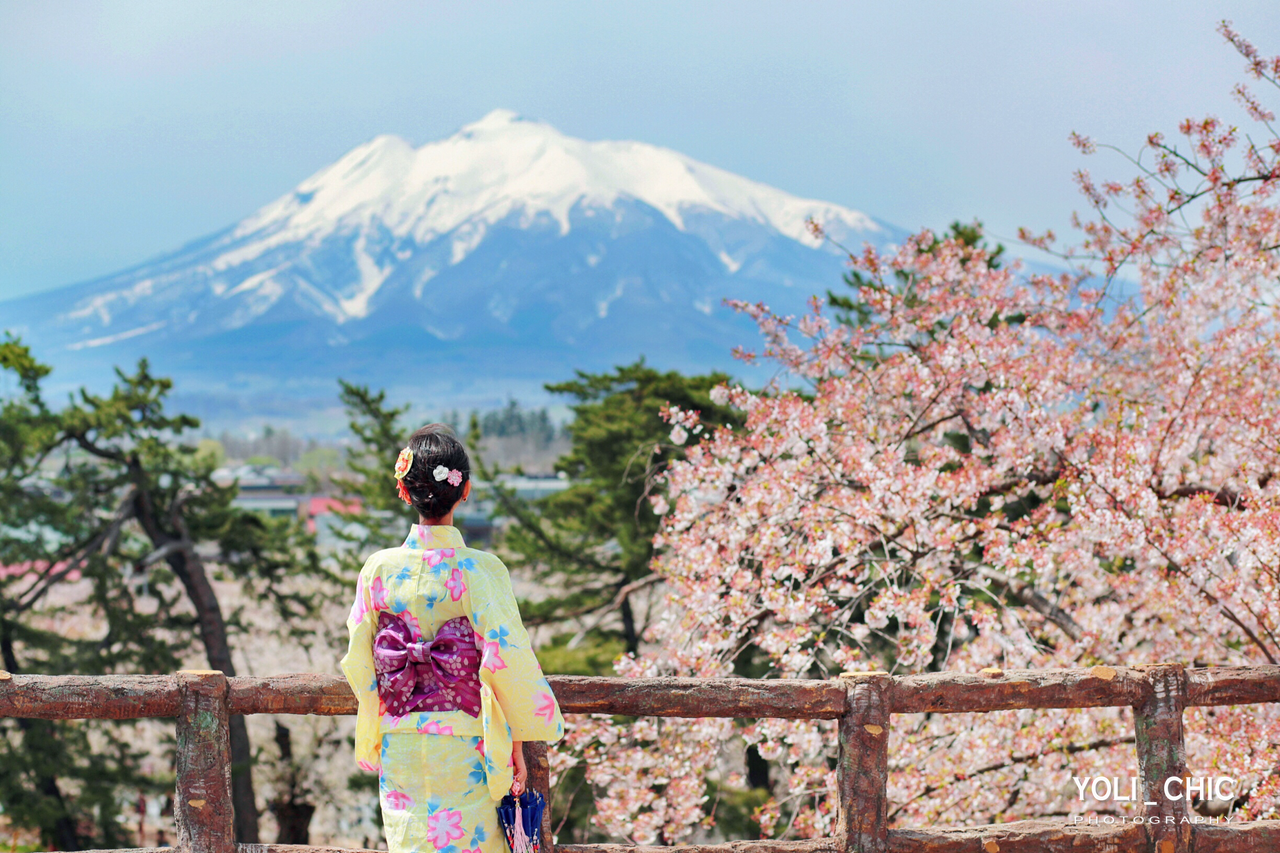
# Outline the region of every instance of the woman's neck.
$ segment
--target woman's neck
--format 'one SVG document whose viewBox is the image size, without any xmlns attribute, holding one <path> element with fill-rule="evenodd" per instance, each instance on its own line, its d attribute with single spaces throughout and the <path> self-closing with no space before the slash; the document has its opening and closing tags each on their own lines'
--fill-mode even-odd
<svg viewBox="0 0 1280 853">
<path fill-rule="evenodd" d="M 426 526 L 454 526 L 454 514 L 452 509 L 448 514 L 439 519 L 429 520 L 419 516 L 419 525 Z"/>
</svg>

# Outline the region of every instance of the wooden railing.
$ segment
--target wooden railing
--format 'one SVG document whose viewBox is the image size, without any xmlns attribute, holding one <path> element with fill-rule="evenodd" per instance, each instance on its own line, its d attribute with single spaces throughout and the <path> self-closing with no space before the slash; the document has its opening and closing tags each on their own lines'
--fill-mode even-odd
<svg viewBox="0 0 1280 853">
<path fill-rule="evenodd" d="M 1165 778 L 1186 776 L 1182 711 L 1187 707 L 1280 702 L 1280 666 L 1186 669 L 1177 663 L 1141 667 L 1095 667 L 1091 669 L 927 674 L 894 677 L 884 673 L 851 673 L 831 681 L 720 679 L 551 677 L 552 686 L 565 712 L 644 716 L 821 719 L 838 719 L 840 813 L 835 837 L 803 841 L 759 840 L 680 848 L 682 853 L 1026 853 L 1149 851 L 1153 853 L 1280 853 L 1280 821 L 1193 823 L 1185 801 L 1166 798 Z M 887 827 L 888 740 L 892 714 L 1100 707 L 1133 707 L 1138 763 L 1146 809 L 1144 821 L 1109 825 L 1033 820 L 980 827 L 900 829 Z M 0 681 L 0 716 L 69 719 L 177 718 L 177 785 L 175 811 L 180 853 L 335 853 L 335 849 L 286 845 L 238 845 L 233 841 L 227 723 L 230 714 L 355 714 L 356 704 L 345 681 L 337 677 L 306 674 L 259 678 L 227 678 L 221 672 L 185 671 L 172 676 L 14 676 Z M 545 791 L 549 782 L 545 744 L 526 744 L 532 786 Z M 605 845 L 558 845 L 553 853 L 653 853 L 669 849 Z"/>
</svg>

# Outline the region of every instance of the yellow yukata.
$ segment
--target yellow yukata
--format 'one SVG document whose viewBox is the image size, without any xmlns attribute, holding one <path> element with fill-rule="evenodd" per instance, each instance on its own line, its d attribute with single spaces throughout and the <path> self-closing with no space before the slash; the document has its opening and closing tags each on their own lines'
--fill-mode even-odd
<svg viewBox="0 0 1280 853">
<path fill-rule="evenodd" d="M 433 850 L 439 853 L 505 853 L 506 843 L 497 821 L 496 802 L 509 791 L 512 781 L 512 741 L 557 741 L 565 730 L 559 706 L 534 654 L 520 618 L 507 569 L 495 555 L 466 547 L 459 531 L 451 526 L 414 525 L 403 545 L 374 553 L 362 567 L 349 619 L 350 645 L 340 665 L 358 701 L 355 756 L 360 768 L 380 774 L 380 798 L 390 853 Z M 470 621 L 480 650 L 481 714 L 474 718 L 464 710 L 411 712 L 398 717 L 388 713 L 378 694 L 372 645 L 381 611 L 390 611 L 406 623 L 418 640 L 431 639 L 447 621 L 463 616 Z"/>
</svg>

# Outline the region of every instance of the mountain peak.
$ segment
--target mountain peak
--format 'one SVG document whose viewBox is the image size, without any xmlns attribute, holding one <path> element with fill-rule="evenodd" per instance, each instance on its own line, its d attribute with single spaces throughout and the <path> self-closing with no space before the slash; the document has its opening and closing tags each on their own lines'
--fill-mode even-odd
<svg viewBox="0 0 1280 853">
<path fill-rule="evenodd" d="M 405 139 L 395 134 L 380 134 L 353 150 L 380 151 L 386 150 L 395 151 L 413 151 L 412 145 Z"/>
<path fill-rule="evenodd" d="M 510 109 L 496 108 L 477 121 L 463 126 L 460 132 L 464 135 L 482 132 L 505 129 L 516 123 L 527 122 L 529 121 Z"/>
<path fill-rule="evenodd" d="M 145 354 L 241 412 L 246 388 L 268 395 L 330 393 L 334 376 L 426 390 L 417 371 L 404 372 L 403 364 L 422 361 L 441 366 L 426 398 L 444 402 L 451 389 L 493 387 L 504 400 L 518 380 L 537 390 L 567 364 L 592 371 L 627 362 L 643 353 L 670 367 L 698 371 L 730 367 L 729 349 L 743 340 L 750 322 L 717 308 L 724 296 L 766 302 L 784 312 L 804 310 L 803 299 L 839 280 L 843 261 L 835 250 L 812 239 L 804 225 L 812 217 L 844 245 L 886 244 L 904 235 L 850 208 L 796 196 L 655 145 L 634 141 L 585 141 L 508 110 L 494 110 L 451 136 L 416 147 L 395 135 L 380 135 L 362 143 L 239 223 L 143 265 L 6 308 L 6 323 L 89 372 Z"/>
<path fill-rule="evenodd" d="M 866 214 L 826 202 L 805 199 L 702 163 L 670 149 L 635 141 L 587 141 L 565 135 L 548 123 L 521 117 L 510 109 L 495 109 L 450 137 L 415 148 L 398 136 L 383 134 L 361 145 L 306 180 L 290 193 L 242 221 L 235 230 L 236 239 L 260 232 L 270 245 L 328 233 L 362 231 L 378 222 L 396 236 L 424 244 L 443 234 L 489 227 L 514 213 L 526 222 L 548 214 L 565 234 L 570 228 L 570 212 L 579 206 L 597 209 L 613 208 L 620 199 L 640 202 L 657 211 L 681 231 L 689 231 L 690 216 L 711 213 L 760 226 L 793 240 L 812 243 L 804 222 L 812 217 L 841 242 L 884 234 L 883 229 Z"/>
</svg>

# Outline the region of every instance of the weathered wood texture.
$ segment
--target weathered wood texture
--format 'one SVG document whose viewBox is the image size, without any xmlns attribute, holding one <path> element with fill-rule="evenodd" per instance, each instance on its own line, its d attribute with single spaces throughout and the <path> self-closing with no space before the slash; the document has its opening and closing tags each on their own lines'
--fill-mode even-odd
<svg viewBox="0 0 1280 853">
<path fill-rule="evenodd" d="M 1113 825 L 1073 824 L 1038 820 L 1013 822 L 994 826 L 948 829 L 890 830 L 887 839 L 887 853 L 1145 853 L 1149 850 L 1143 827 L 1135 823 Z M 555 853 L 669 853 L 677 849 L 682 853 L 844 853 L 831 838 L 807 841 L 784 841 L 770 840 L 670 847 L 605 844 L 556 846 Z M 1195 853 L 1280 853 L 1280 821 L 1260 821 L 1234 825 L 1201 825 L 1195 827 Z"/>
<path fill-rule="evenodd" d="M 175 853 L 175 848 L 170 847 L 150 848 L 131 848 L 109 849 L 82 851 L 78 851 L 78 853 Z"/>
<path fill-rule="evenodd" d="M 379 851 L 369 850 L 358 848 L 344 848 L 298 845 L 276 844 L 236 844 L 236 853 L 379 853 Z M 182 853 L 178 848 L 170 847 L 148 848 L 84 851 L 80 853 Z"/>
<path fill-rule="evenodd" d="M 555 676 L 549 678 L 565 712 L 694 717 L 841 719 L 840 816 L 837 838 L 802 841 L 759 840 L 683 847 L 681 853 L 1014 853 L 1018 851 L 1143 851 L 1149 853 L 1280 853 L 1280 820 L 1216 825 L 1186 822 L 1186 802 L 1164 798 L 1164 779 L 1186 773 L 1181 713 L 1186 706 L 1280 702 L 1280 665 L 1186 670 L 1178 664 L 1149 667 L 1096 667 L 1076 670 L 951 673 L 896 677 L 867 673 L 831 682 L 729 679 L 628 679 Z M 1103 825 L 1054 821 L 1028 821 L 973 828 L 885 829 L 888 730 L 892 713 L 985 711 L 1024 708 L 1081 708 L 1127 705 L 1134 707 L 1137 748 L 1149 816 L 1160 823 Z M 336 848 L 233 843 L 227 726 L 230 714 L 271 713 L 338 715 L 355 714 L 356 703 L 341 677 L 311 674 L 229 679 L 217 672 L 186 672 L 173 676 L 0 676 L 0 716 L 64 719 L 178 717 L 178 793 L 176 805 L 181 853 L 337 853 Z M 526 744 L 531 786 L 545 791 L 548 773 L 545 744 Z M 616 845 L 563 845 L 553 853 L 657 853 L 671 848 Z M 544 853 L 552 853 L 546 815 Z"/>
<path fill-rule="evenodd" d="M 230 679 L 229 713 L 244 715 L 262 713 L 285 714 L 309 714 L 329 716 L 353 715 L 357 713 L 357 703 L 349 685 L 343 677 L 309 673 L 300 673 L 265 677 L 237 677 Z"/>
<path fill-rule="evenodd" d="M 360 848 L 332 847 L 312 847 L 306 844 L 236 844 L 236 853 L 378 853 L 378 850 L 368 850 Z M 167 848 L 164 853 L 175 853 L 174 848 Z"/>
<path fill-rule="evenodd" d="M 226 675 L 217 671 L 182 671 L 177 676 L 181 699 L 181 710 L 177 722 L 176 772 L 177 782 L 174 811 L 180 849 L 188 853 L 235 853 L 234 818 L 231 795 L 231 773 L 229 737 L 228 688 Z"/>
<path fill-rule="evenodd" d="M 1188 706 L 1238 705 L 1268 702 L 1280 702 L 1280 665 L 1260 665 L 1254 666 L 1219 667 L 1187 670 L 1188 691 L 1186 702 Z"/>
<path fill-rule="evenodd" d="M 1067 824 L 1045 821 L 1021 821 L 996 826 L 952 829 L 892 830 L 888 833 L 888 852 L 893 853 L 1012 853 L 1142 853 L 1147 850 L 1143 829 L 1137 824 L 1113 825 Z M 1280 820 L 1230 824 L 1194 824 L 1194 853 L 1278 853 L 1280 849 Z M 750 841 L 678 847 L 679 853 L 844 853 L 833 838 L 801 841 Z M 236 853 L 377 853 L 373 851 L 300 845 L 239 844 Z M 557 845 L 554 853 L 672 853 L 672 847 L 598 844 L 594 845 Z M 88 851 L 88 853 L 177 853 L 173 847 L 143 849 Z"/>
<path fill-rule="evenodd" d="M 550 803 L 550 774 L 547 743 L 543 742 L 524 742 L 523 749 L 528 775 L 528 788 L 543 794 L 544 803 Z M 542 820 L 542 838 L 546 840 L 542 849 L 550 850 L 552 834 L 551 819 L 551 808 L 544 808 Z"/>
<path fill-rule="evenodd" d="M 847 708 L 839 727 L 840 752 L 838 761 L 839 815 L 837 834 L 848 853 L 887 853 L 887 824 L 888 742 L 890 731 L 890 716 L 887 698 L 891 679 L 886 673 L 842 679 L 848 684 Z"/>
<path fill-rule="evenodd" d="M 1171 777 L 1186 778 L 1186 768 L 1183 723 L 1183 710 L 1187 692 L 1186 671 L 1179 663 L 1147 668 L 1147 695 L 1134 706 L 1135 722 L 1135 738 L 1142 788 L 1148 821 L 1143 827 L 1147 835 L 1150 850 L 1160 853 L 1188 853 L 1191 849 L 1191 830 L 1185 797 L 1174 801 L 1165 795 L 1166 780 Z"/>
<path fill-rule="evenodd" d="M 719 679 L 627 679 L 552 675 L 549 680 L 565 712 L 668 716 L 772 717 L 803 719 L 838 719 L 844 711 L 843 687 L 833 681 Z M 1069 708 L 1134 705 L 1144 699 L 1146 677 L 1141 668 L 1097 667 L 1090 669 L 929 674 L 891 677 L 890 713 L 986 711 L 1027 708 Z M 16 675 L 0 682 L 0 716 L 69 719 L 116 719 L 177 716 L 177 684 L 173 676 L 56 676 Z M 230 713 L 237 714 L 267 713 L 349 715 L 356 713 L 356 701 L 340 676 L 303 673 L 266 677 L 230 677 Z M 1187 671 L 1187 707 L 1280 702 L 1280 664 L 1249 667 L 1222 667 Z"/>
<path fill-rule="evenodd" d="M 612 844 L 557 845 L 554 853 L 670 853 L 674 850 L 684 853 L 843 853 L 835 839 L 816 839 L 799 841 L 766 840 L 727 842 L 723 844 L 667 846 L 635 846 Z"/>
<path fill-rule="evenodd" d="M 798 719 L 838 719 L 845 710 L 845 691 L 843 685 L 835 681 L 798 680 L 763 680 L 739 678 L 709 679 L 675 678 L 623 679 L 614 677 L 550 676 L 549 680 L 562 709 L 570 713 L 602 713 L 635 716 L 648 715 L 690 717 L 760 717 Z"/>
<path fill-rule="evenodd" d="M 1275 853 L 1280 850 L 1280 820 L 1268 820 L 1233 824 L 1195 825 L 1193 829 L 1195 853 Z"/>
<path fill-rule="evenodd" d="M 890 696 L 892 713 L 947 713 L 1035 708 L 1076 708 L 1132 705 L 1144 696 L 1145 674 L 1132 668 L 1099 666 L 1088 669 L 1056 670 L 992 670 L 981 673 L 935 673 L 894 677 Z"/>
<path fill-rule="evenodd" d="M 18 718 L 68 719 L 127 719 L 176 716 L 179 708 L 178 680 L 172 675 L 84 676 L 19 675 L 0 681 L 0 716 Z"/>
<path fill-rule="evenodd" d="M 1101 826 L 1036 820 L 1013 822 L 992 826 L 953 829 L 893 830 L 889 832 L 888 853 L 1144 853 L 1147 849 L 1142 827 L 1134 824 L 1115 826 Z"/>
</svg>

